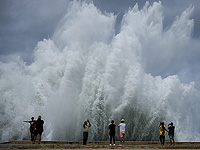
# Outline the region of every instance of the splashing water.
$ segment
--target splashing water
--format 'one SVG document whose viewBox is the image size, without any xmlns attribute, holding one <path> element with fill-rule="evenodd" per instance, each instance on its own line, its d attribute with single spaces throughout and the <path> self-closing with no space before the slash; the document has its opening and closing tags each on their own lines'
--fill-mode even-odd
<svg viewBox="0 0 200 150">
<path fill-rule="evenodd" d="M 29 135 L 28 124 L 23 123 L 24 120 L 28 120 L 33 116 L 42 115 L 45 122 L 43 140 L 82 140 L 82 125 L 85 119 L 89 119 L 92 124 L 89 134 L 89 140 L 108 140 L 108 127 L 110 120 L 114 119 L 116 124 L 120 123 L 121 118 L 125 118 L 126 128 L 126 140 L 158 140 L 159 133 L 158 126 L 160 121 L 168 122 L 173 121 L 176 128 L 176 138 L 180 141 L 197 141 L 200 136 L 198 133 L 200 129 L 195 125 L 199 123 L 199 92 L 195 87 L 195 83 L 193 82 L 186 84 L 181 82 L 178 75 L 174 75 L 163 78 L 160 75 L 152 76 L 152 74 L 158 73 L 164 70 L 176 58 L 178 54 L 184 52 L 190 41 L 194 23 L 189 18 L 193 11 L 191 6 L 181 14 L 172 24 L 168 29 L 163 29 L 163 25 L 162 4 L 155 2 L 151 7 L 147 1 L 143 9 L 139 11 L 137 4 L 124 15 L 121 24 L 121 31 L 115 36 L 115 23 L 117 16 L 111 13 L 103 13 L 92 4 L 75 1 L 71 3 L 69 10 L 60 22 L 51 39 L 45 39 L 37 44 L 34 53 L 34 60 L 32 64 L 27 66 L 20 58 L 14 61 L 7 63 L 0 63 L 0 141 L 4 141 L 29 139 Z"/>
</svg>

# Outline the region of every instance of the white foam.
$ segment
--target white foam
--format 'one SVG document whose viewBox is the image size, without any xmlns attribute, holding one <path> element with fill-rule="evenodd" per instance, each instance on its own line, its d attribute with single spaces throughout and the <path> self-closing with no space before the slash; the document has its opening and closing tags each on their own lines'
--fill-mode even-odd
<svg viewBox="0 0 200 150">
<path fill-rule="evenodd" d="M 73 1 L 68 11 L 60 23 L 51 39 L 45 39 L 36 44 L 34 62 L 30 65 L 26 65 L 19 57 L 17 60 L 0 64 L 0 114 L 1 118 L 0 123 L 0 141 L 20 140 L 29 138 L 29 125 L 22 122 L 29 119 L 33 116 L 41 115 L 45 122 L 44 129 L 43 140 L 82 140 L 82 125 L 85 119 L 90 119 L 92 126 L 89 132 L 89 140 L 108 140 L 108 125 L 113 118 L 116 124 L 120 123 L 121 118 L 125 118 L 126 128 L 126 140 L 157 140 L 159 132 L 157 127 L 160 121 L 168 122 L 173 121 L 176 128 L 176 138 L 180 141 L 197 141 L 200 137 L 198 133 L 199 129 L 197 125 L 199 122 L 199 92 L 195 87 L 195 82 L 186 84 L 181 82 L 178 75 L 167 76 L 163 78 L 159 75 L 176 59 L 178 54 L 186 51 L 185 47 L 190 43 L 191 34 L 193 27 L 193 20 L 188 19 L 194 9 L 190 7 L 178 17 L 168 29 L 163 29 L 163 19 L 162 6 L 160 2 L 154 3 L 151 7 L 148 2 L 141 11 L 136 5 L 126 13 L 123 18 L 119 34 L 115 35 L 115 27 L 116 16 L 112 14 L 103 13 L 99 10 L 91 3 Z"/>
</svg>

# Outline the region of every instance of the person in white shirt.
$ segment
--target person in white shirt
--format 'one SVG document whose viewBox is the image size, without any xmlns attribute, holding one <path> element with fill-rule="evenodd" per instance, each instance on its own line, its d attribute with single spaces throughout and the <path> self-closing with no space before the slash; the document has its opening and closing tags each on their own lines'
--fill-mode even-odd
<svg viewBox="0 0 200 150">
<path fill-rule="evenodd" d="M 120 143 L 122 146 L 122 139 L 123 141 L 123 146 L 124 144 L 124 140 L 125 132 L 125 128 L 126 124 L 124 123 L 124 119 L 122 119 L 120 124 L 117 126 L 120 127 Z"/>
<path fill-rule="evenodd" d="M 88 130 L 90 126 L 91 128 L 91 124 L 89 120 L 88 120 L 84 122 L 83 127 L 83 145 L 86 145 L 88 138 Z M 88 124 L 87 125 L 87 123 L 88 123 Z"/>
</svg>

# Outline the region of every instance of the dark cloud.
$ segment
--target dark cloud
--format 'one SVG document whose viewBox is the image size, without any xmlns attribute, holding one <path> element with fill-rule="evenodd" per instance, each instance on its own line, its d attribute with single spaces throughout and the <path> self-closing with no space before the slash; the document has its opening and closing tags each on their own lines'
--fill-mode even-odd
<svg viewBox="0 0 200 150">
<path fill-rule="evenodd" d="M 33 0 L 1 0 L 0 3 L 0 61 L 8 55 L 17 54 L 24 57 L 25 61 L 28 61 L 33 50 L 37 42 L 52 35 L 55 29 L 57 24 L 64 14 L 67 9 L 70 0 Z M 194 38 L 199 38 L 200 36 L 199 25 L 200 27 L 200 16 L 199 18 L 200 10 L 200 5 L 199 0 L 163 0 L 162 3 L 164 10 L 164 26 L 166 27 L 170 25 L 173 21 L 176 15 L 180 15 L 185 9 L 191 5 L 195 6 L 195 9 L 193 17 L 195 22 L 194 29 Z M 93 0 L 94 5 L 98 7 L 101 11 L 112 12 L 118 15 L 116 28 L 119 30 L 119 25 L 123 15 L 128 9 L 129 7 L 133 7 L 137 2 L 140 8 L 144 7 L 146 0 Z M 149 0 L 150 4 L 159 0 Z M 89 0 L 87 1 L 93 1 Z"/>
<path fill-rule="evenodd" d="M 36 43 L 44 38 L 48 38 L 53 32 L 58 22 L 61 18 L 65 12 L 68 5 L 68 1 L 64 0 L 55 1 L 53 0 L 41 0 L 43 1 L 37 0 L 32 1 L 22 0 L 0 0 L 0 20 L 1 18 L 0 27 L 0 55 L 9 55 L 17 53 L 24 53 L 28 55 L 32 52 Z"/>
</svg>

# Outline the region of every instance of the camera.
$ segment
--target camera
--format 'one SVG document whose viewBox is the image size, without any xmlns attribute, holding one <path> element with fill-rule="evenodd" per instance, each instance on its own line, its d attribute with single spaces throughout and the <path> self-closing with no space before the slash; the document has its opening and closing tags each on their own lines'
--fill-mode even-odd
<svg viewBox="0 0 200 150">
<path fill-rule="evenodd" d="M 172 122 L 168 124 L 168 126 L 172 126 L 174 124 Z"/>
</svg>

